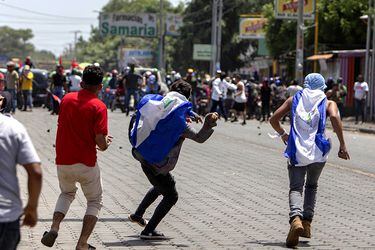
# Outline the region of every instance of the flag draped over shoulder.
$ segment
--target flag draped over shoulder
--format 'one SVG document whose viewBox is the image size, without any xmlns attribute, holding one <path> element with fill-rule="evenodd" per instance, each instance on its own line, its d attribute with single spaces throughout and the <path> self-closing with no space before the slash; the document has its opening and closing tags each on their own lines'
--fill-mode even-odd
<svg viewBox="0 0 375 250">
<path fill-rule="evenodd" d="M 132 145 L 142 156 L 150 164 L 161 162 L 165 158 L 177 142 L 186 128 L 187 127 L 186 118 L 191 112 L 192 104 L 188 101 L 186 97 L 176 92 L 169 92 L 165 97 L 153 94 L 144 96 L 141 100 L 137 107 L 137 112 L 135 121 L 130 133 L 130 140 Z"/>
</svg>

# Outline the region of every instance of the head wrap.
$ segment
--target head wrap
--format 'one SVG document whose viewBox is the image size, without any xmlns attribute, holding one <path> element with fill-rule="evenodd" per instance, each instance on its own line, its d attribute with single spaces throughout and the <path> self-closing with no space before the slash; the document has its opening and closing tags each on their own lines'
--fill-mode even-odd
<svg viewBox="0 0 375 250">
<path fill-rule="evenodd" d="M 304 82 L 304 87 L 309 89 L 314 90 L 318 89 L 323 91 L 327 88 L 324 77 L 320 74 L 316 73 L 311 73 L 306 76 Z"/>
</svg>

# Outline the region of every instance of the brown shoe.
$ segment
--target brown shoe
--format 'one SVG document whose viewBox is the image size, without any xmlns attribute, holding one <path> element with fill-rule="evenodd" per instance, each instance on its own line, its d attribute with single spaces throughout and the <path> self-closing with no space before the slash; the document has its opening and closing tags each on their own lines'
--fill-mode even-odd
<svg viewBox="0 0 375 250">
<path fill-rule="evenodd" d="M 302 220 L 302 225 L 304 229 L 301 235 L 299 236 L 306 238 L 311 238 L 311 222 L 306 220 Z"/>
<path fill-rule="evenodd" d="M 286 246 L 291 248 L 297 246 L 299 241 L 299 237 L 302 233 L 304 229 L 303 228 L 302 222 L 299 216 L 296 216 L 291 223 L 290 228 L 286 241 Z"/>
</svg>

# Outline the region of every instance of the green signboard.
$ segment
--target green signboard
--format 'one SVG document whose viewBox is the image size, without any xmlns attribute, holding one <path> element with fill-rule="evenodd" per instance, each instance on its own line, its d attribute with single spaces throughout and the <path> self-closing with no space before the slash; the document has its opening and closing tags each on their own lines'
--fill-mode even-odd
<svg viewBox="0 0 375 250">
<path fill-rule="evenodd" d="M 137 14 L 115 13 L 100 13 L 99 24 L 100 34 L 105 36 L 106 35 L 122 36 L 135 37 L 153 37 L 157 36 L 157 20 L 155 14 Z"/>
<path fill-rule="evenodd" d="M 211 61 L 212 57 L 212 46 L 209 44 L 194 44 L 193 55 L 193 60 L 207 61 Z"/>
</svg>

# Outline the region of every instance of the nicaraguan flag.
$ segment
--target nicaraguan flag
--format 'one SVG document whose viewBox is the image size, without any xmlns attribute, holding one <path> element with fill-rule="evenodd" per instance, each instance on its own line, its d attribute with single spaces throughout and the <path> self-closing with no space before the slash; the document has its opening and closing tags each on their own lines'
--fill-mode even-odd
<svg viewBox="0 0 375 250">
<path fill-rule="evenodd" d="M 137 107 L 138 111 L 137 112 L 136 119 L 130 133 L 130 140 L 132 145 L 142 156 L 147 162 L 152 164 L 161 162 L 175 145 L 187 127 L 186 117 L 191 114 L 192 104 L 188 101 L 186 97 L 177 92 L 170 92 L 164 97 L 160 95 L 152 94 L 144 96 L 141 100 Z"/>
</svg>

